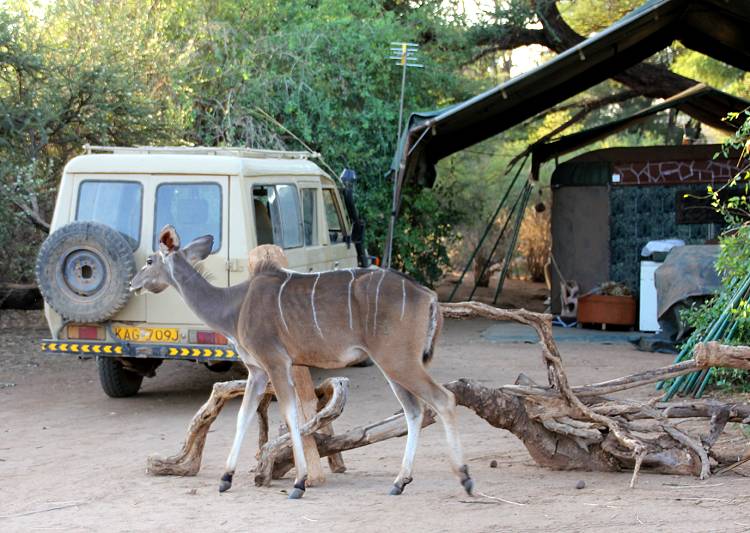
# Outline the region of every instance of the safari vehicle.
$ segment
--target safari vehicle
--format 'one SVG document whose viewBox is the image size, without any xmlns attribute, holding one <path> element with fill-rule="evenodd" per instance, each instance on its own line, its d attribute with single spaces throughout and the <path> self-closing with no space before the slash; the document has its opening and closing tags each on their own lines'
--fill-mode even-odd
<svg viewBox="0 0 750 533">
<path fill-rule="evenodd" d="M 203 325 L 172 287 L 161 294 L 131 295 L 128 284 L 149 255 L 158 248 L 157 236 L 166 223 L 174 226 L 186 242 L 209 233 L 215 238 L 212 253 L 201 265 L 203 275 L 217 286 L 233 285 L 248 278 L 247 261 L 249 251 L 261 244 L 277 244 L 285 250 L 291 269 L 308 272 L 363 266 L 367 260 L 359 238 L 363 232 L 352 200 L 353 172 L 345 172 L 343 189 L 312 160 L 316 154 L 243 149 L 86 147 L 86 153 L 71 160 L 64 169 L 49 235 L 39 251 L 36 267 L 37 280 L 45 302 L 45 315 L 53 337 L 42 342 L 43 352 L 96 359 L 102 389 L 111 397 L 130 397 L 139 391 L 144 376 L 153 377 L 158 366 L 165 360 L 187 360 L 205 363 L 211 370 L 228 370 L 239 357 L 227 339 Z"/>
</svg>

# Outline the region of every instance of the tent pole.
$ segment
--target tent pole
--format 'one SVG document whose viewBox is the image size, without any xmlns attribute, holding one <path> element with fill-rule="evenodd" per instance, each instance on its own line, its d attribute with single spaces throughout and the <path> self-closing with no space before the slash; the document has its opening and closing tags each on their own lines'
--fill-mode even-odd
<svg viewBox="0 0 750 533">
<path fill-rule="evenodd" d="M 479 280 L 475 279 L 473 288 L 467 300 L 471 301 L 478 287 L 478 281 L 481 280 L 490 264 L 493 256 L 507 228 L 524 193 L 523 189 L 514 203 L 494 244 L 492 249 L 487 258 L 479 275 Z"/>
<path fill-rule="evenodd" d="M 502 291 L 508 270 L 516 245 L 527 203 L 531 193 L 532 188 L 531 184 L 527 181 L 523 194 L 523 198 L 520 204 L 514 229 L 514 233 L 507 253 L 499 281 L 493 300 L 493 305 L 495 305 L 499 296 Z"/>
<path fill-rule="evenodd" d="M 515 174 L 510 186 L 509 186 L 491 218 L 490 219 L 478 244 L 475 248 L 465 266 L 459 279 L 453 289 L 447 301 L 451 302 L 462 282 L 471 264 L 491 229 L 497 216 L 502 208 L 525 163 L 527 159 L 524 159 Z"/>
<path fill-rule="evenodd" d="M 389 269 L 391 265 L 393 237 L 396 221 L 400 206 L 400 197 L 406 169 L 406 162 L 408 158 L 430 129 L 432 127 L 430 122 L 414 127 L 407 132 L 400 163 L 394 178 L 393 192 L 388 232 L 384 250 L 382 266 Z M 410 134 L 415 134 L 422 128 L 422 132 L 412 147 Z"/>
</svg>

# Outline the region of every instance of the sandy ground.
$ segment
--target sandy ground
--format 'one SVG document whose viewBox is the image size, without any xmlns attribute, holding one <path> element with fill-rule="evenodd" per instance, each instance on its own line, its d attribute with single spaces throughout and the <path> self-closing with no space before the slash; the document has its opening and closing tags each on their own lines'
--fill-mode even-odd
<svg viewBox="0 0 750 533">
<path fill-rule="evenodd" d="M 24 322 L 7 313 L 0 317 L 0 531 L 327 531 L 464 531 L 469 532 L 522 531 L 750 531 L 750 482 L 736 473 L 704 480 L 686 477 L 643 474 L 635 490 L 628 489 L 629 473 L 556 472 L 537 467 L 514 436 L 493 428 L 464 408 L 459 411 L 460 425 L 466 456 L 480 496 L 467 498 L 449 470 L 442 431 L 437 425 L 425 429 L 417 456 L 415 480 L 400 498 L 387 495 L 401 459 L 405 439 L 397 439 L 345 453 L 348 472 L 329 476 L 325 486 L 309 489 L 301 501 L 289 501 L 281 491 L 291 488 L 291 479 L 275 481 L 270 488 L 255 488 L 250 471 L 256 450 L 255 429 L 249 434 L 232 490 L 220 495 L 216 489 L 230 446 L 238 400 L 221 415 L 208 438 L 202 471 L 195 478 L 152 477 L 145 474 L 145 458 L 152 452 L 171 453 L 177 449 L 189 419 L 208 395 L 213 381 L 234 376 L 213 374 L 198 364 L 166 363 L 135 398 L 112 400 L 100 391 L 94 362 L 42 355 L 35 349 L 35 340 L 47 334 L 44 329 L 18 329 Z M 497 325 L 480 321 L 448 322 L 431 371 L 442 383 L 462 376 L 492 384 L 511 383 L 521 371 L 542 382 L 544 378 L 537 347 L 512 334 L 505 342 Z M 570 338 L 559 344 L 573 383 L 593 382 L 668 363 L 671 356 L 641 353 L 619 340 L 580 343 Z M 350 401 L 336 428 L 340 430 L 390 415 L 399 407 L 375 367 L 313 373 L 318 380 L 330 374 L 351 378 Z M 645 388 L 631 393 L 644 399 L 653 389 Z M 280 423 L 274 404 L 272 408 L 272 429 Z M 579 479 L 587 484 L 581 491 L 574 487 Z M 488 466 L 493 459 L 500 463 L 496 469 Z M 504 503 L 492 497 L 510 500 L 518 504 Z M 735 429 L 735 441 L 743 438 Z"/>
</svg>

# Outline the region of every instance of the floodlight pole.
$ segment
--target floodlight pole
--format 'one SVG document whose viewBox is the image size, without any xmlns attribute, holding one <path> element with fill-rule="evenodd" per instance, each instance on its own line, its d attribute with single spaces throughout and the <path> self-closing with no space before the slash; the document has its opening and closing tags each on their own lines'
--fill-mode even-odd
<svg viewBox="0 0 750 533">
<path fill-rule="evenodd" d="M 404 42 L 391 42 L 391 57 L 388 58 L 395 61 L 402 66 L 402 73 L 400 97 L 397 141 L 396 145 L 397 151 L 401 138 L 403 123 L 403 115 L 405 92 L 406 73 L 408 67 L 419 68 L 423 68 L 423 65 L 416 63 L 419 44 Z M 394 176 L 392 201 L 388 232 L 387 239 L 385 245 L 382 265 L 385 269 L 391 266 L 392 247 L 400 189 L 398 182 L 398 170 Z"/>
</svg>

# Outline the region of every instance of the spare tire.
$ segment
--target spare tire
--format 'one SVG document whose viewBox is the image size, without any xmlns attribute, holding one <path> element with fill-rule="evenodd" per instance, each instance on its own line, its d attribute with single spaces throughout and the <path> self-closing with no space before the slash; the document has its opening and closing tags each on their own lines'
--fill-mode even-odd
<svg viewBox="0 0 750 533">
<path fill-rule="evenodd" d="M 39 288 L 46 302 L 56 311 L 66 319 L 78 322 L 99 322 L 108 319 L 124 307 L 130 297 L 129 284 L 136 272 L 135 262 L 130 244 L 125 236 L 109 226 L 95 222 L 73 222 L 62 227 L 50 235 L 43 243 L 38 254 L 36 266 L 36 275 Z"/>
</svg>

